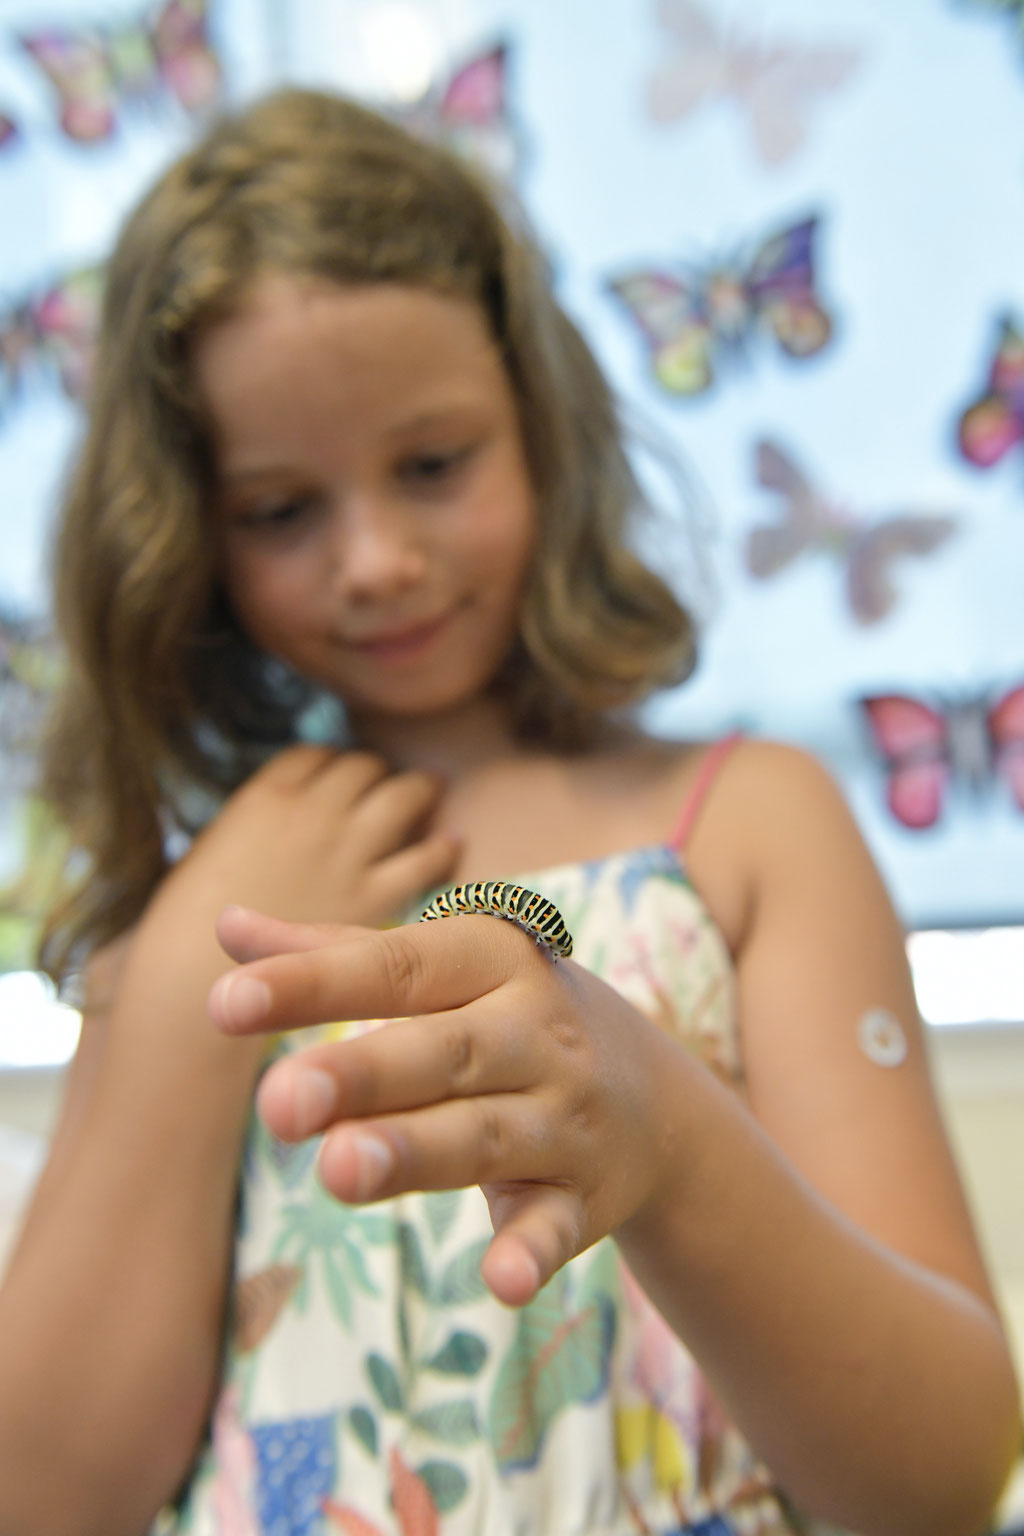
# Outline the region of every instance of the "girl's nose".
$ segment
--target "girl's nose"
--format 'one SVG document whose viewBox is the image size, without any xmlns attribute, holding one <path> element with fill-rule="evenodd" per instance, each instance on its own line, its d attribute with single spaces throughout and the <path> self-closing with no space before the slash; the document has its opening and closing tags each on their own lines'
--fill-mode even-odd
<svg viewBox="0 0 1024 1536">
<path fill-rule="evenodd" d="M 343 512 L 334 519 L 332 561 L 335 585 L 347 601 L 367 601 L 390 597 L 417 585 L 424 572 L 424 555 L 402 515 L 380 503 L 367 501 L 348 502 Z"/>
</svg>

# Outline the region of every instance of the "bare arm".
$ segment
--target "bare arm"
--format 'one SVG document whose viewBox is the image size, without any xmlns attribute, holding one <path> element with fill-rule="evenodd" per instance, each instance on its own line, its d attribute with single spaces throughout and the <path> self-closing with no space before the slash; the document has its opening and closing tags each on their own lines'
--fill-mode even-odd
<svg viewBox="0 0 1024 1536">
<path fill-rule="evenodd" d="M 214 936 L 214 917 L 227 900 L 260 898 L 279 912 L 383 920 L 445 873 L 452 847 L 444 837 L 423 838 L 417 831 L 437 792 L 422 775 L 385 779 L 380 763 L 302 750 L 284 755 L 240 793 L 164 883 L 134 933 L 98 959 L 90 974 L 82 1040 L 53 1147 L 0 1295 L 0 1530 L 23 1536 L 136 1536 L 178 1487 L 196 1453 L 214 1390 L 231 1254 L 237 1161 L 263 1043 L 225 1040 L 210 1027 L 205 993 L 227 964 Z"/>
<path fill-rule="evenodd" d="M 747 921 L 738 959 L 739 1003 L 752 1118 L 709 1082 L 686 1103 L 690 1158 L 659 1200 L 625 1229 L 622 1244 L 651 1295 L 701 1359 L 745 1432 L 792 1493 L 814 1513 L 868 1532 L 969 1532 L 983 1527 L 1019 1443 L 1018 1398 L 1009 1355 L 936 1106 L 901 933 L 879 877 L 838 791 L 814 762 L 787 749 L 751 744 L 740 752 L 710 809 L 690 866 L 722 854 L 722 837 L 733 839 L 752 872 Z M 894 1014 L 908 1039 L 907 1059 L 888 1069 L 871 1060 L 858 1043 L 857 1022 L 879 1006 Z"/>
</svg>

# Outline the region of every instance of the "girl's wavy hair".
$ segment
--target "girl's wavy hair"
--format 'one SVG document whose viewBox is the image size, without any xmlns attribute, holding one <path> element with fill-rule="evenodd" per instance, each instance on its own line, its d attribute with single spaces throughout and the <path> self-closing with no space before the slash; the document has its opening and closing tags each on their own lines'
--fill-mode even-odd
<svg viewBox="0 0 1024 1536">
<path fill-rule="evenodd" d="M 278 747 L 295 740 L 310 695 L 304 684 L 254 648 L 235 621 L 220 585 L 208 514 L 216 478 L 209 433 L 189 366 L 196 339 L 209 327 L 238 310 L 257 277 L 269 271 L 351 285 L 394 281 L 479 303 L 511 379 L 538 507 L 538 542 L 515 646 L 494 686 L 505 694 L 520 734 L 568 750 L 583 744 L 598 716 L 688 675 L 694 660 L 694 629 L 685 608 L 631 548 L 632 514 L 645 504 L 626 455 L 612 397 L 589 348 L 554 300 L 544 260 L 485 185 L 465 164 L 366 108 L 327 94 L 290 88 L 223 120 L 164 174 L 127 220 L 109 264 L 86 437 L 68 487 L 55 555 L 55 611 L 68 662 L 44 760 L 43 787 L 78 853 L 79 880 L 47 922 L 40 955 L 53 973 L 134 922 L 166 867 L 167 820 L 187 825 L 190 792 L 224 795 Z"/>
</svg>

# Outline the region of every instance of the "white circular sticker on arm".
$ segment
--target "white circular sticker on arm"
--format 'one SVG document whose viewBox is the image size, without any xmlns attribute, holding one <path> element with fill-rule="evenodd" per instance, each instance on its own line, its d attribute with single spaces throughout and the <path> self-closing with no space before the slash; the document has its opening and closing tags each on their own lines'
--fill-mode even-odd
<svg viewBox="0 0 1024 1536">
<path fill-rule="evenodd" d="M 902 1025 L 895 1015 L 886 1008 L 879 1007 L 867 1011 L 861 1018 L 857 1027 L 858 1042 L 865 1055 L 876 1064 L 885 1067 L 896 1067 L 905 1060 L 908 1050 L 908 1041 Z"/>
</svg>

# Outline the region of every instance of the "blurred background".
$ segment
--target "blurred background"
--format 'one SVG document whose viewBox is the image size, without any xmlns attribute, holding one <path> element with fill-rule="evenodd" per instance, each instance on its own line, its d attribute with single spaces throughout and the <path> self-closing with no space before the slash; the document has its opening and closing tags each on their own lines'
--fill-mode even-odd
<svg viewBox="0 0 1024 1536">
<path fill-rule="evenodd" d="M 79 429 L 104 259 L 128 205 L 213 113 L 285 81 L 330 85 L 363 97 L 481 164 L 541 240 L 563 299 L 609 371 L 636 436 L 637 469 L 665 512 L 643 535 L 656 560 L 685 586 L 707 626 L 696 678 L 650 707 L 651 725 L 673 735 L 739 729 L 796 740 L 821 756 L 841 782 L 900 908 L 942 1095 L 1010 1323 L 1024 1346 L 1024 212 L 1024 0 L 579 0 L 0 0 L 0 1262 L 42 1155 L 78 1021 L 30 969 L 40 885 L 39 813 L 31 795 L 33 731 L 56 665 L 48 637 L 46 549 L 54 502 Z"/>
</svg>

